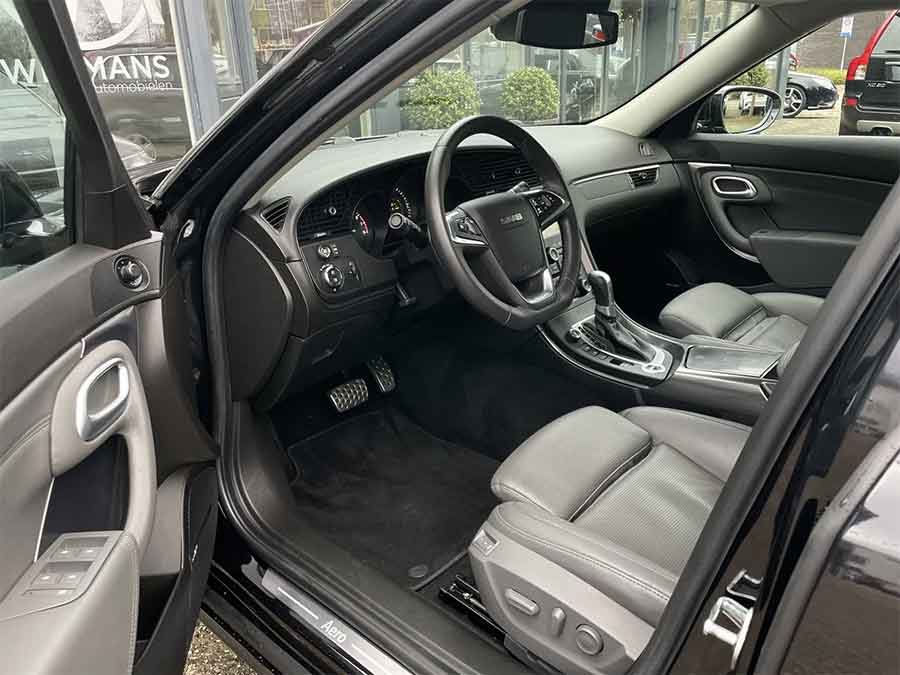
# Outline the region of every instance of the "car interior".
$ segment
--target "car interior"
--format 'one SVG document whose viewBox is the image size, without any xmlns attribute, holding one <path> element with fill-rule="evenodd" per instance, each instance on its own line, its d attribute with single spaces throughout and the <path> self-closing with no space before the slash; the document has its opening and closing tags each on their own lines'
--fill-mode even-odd
<svg viewBox="0 0 900 675">
<path fill-rule="evenodd" d="M 667 626 L 683 581 L 701 554 L 729 549 L 708 530 L 752 446 L 754 426 L 790 392 L 799 403 L 819 385 L 792 379 L 830 316 L 852 325 L 844 268 L 877 245 L 866 232 L 900 175 L 900 141 L 891 137 L 767 135 L 783 107 L 777 93 L 728 84 L 752 67 L 849 11 L 890 10 L 897 0 L 736 0 L 731 24 L 649 85 L 592 122 L 525 125 L 512 116 L 472 115 L 441 127 L 349 137 L 346 124 L 475 36 L 558 49 L 615 45 L 620 19 L 609 1 L 462 1 L 445 4 L 350 2 L 235 105 L 184 157 L 134 189 L 114 150 L 84 69 L 72 64 L 83 57 L 62 3 L 21 4 L 26 26 L 63 26 L 67 42 L 57 50 L 37 44 L 44 71 L 65 81 L 67 123 L 92 167 L 64 184 L 83 230 L 43 268 L 19 264 L 4 283 L 9 302 L 0 313 L 0 533 L 9 550 L 0 567 L 0 638 L 41 672 L 171 672 L 181 668 L 215 557 L 226 557 L 234 534 L 253 555 L 239 562 L 240 574 L 282 604 L 280 632 L 303 628 L 347 658 L 346 669 L 371 672 L 626 673 Z M 661 33 L 670 26 L 667 6 L 643 2 Z M 237 128 L 248 148 L 217 145 L 216 132 Z M 709 631 L 730 649 L 743 637 L 719 624 Z M 861 313 L 879 285 L 873 281 L 854 309 Z M 756 120 L 734 131 L 729 115 Z"/>
<path fill-rule="evenodd" d="M 461 121 L 444 132 L 420 132 L 322 145 L 285 165 L 240 214 L 226 249 L 222 276 L 229 368 L 240 436 L 234 447 L 232 478 L 260 536 L 275 536 L 295 567 L 329 587 L 335 599 L 362 589 L 374 610 L 441 642 L 491 650 L 494 673 L 522 665 L 566 672 L 625 672 L 647 644 L 744 443 L 831 288 L 899 174 L 897 145 L 874 138 L 816 138 L 696 133 L 698 114 L 708 91 L 841 12 L 842 4 L 767 1 L 624 107 L 592 124 L 528 128 L 488 115 Z"/>
</svg>

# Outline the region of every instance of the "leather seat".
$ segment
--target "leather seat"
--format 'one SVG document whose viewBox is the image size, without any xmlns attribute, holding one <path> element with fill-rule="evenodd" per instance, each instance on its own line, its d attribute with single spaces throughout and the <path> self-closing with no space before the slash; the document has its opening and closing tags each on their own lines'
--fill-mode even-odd
<svg viewBox="0 0 900 675">
<path fill-rule="evenodd" d="M 662 408 L 640 407 L 617 414 L 600 407 L 586 407 L 552 422 L 523 443 L 498 469 L 490 485 L 500 502 L 470 545 L 472 567 L 486 607 L 513 639 L 565 673 L 602 668 L 615 673 L 637 657 L 658 622 L 684 566 L 750 432 L 750 427 L 702 415 Z M 580 642 L 592 643 L 592 630 L 606 647 L 591 655 Z M 561 614 L 567 618 L 557 636 L 555 622 Z"/>
<path fill-rule="evenodd" d="M 696 338 L 712 338 L 754 347 L 785 351 L 802 339 L 808 326 L 815 318 L 823 302 L 820 298 L 801 294 L 783 293 L 762 293 L 751 295 L 731 286 L 721 283 L 708 283 L 693 288 L 675 298 L 660 313 L 659 319 L 666 332 L 672 336 L 694 342 L 710 341 Z"/>
</svg>

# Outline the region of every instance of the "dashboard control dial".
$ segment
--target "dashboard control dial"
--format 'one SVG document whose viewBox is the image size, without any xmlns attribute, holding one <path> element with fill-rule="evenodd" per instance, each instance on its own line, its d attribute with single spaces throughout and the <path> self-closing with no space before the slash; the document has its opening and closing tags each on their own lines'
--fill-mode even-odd
<svg viewBox="0 0 900 675">
<path fill-rule="evenodd" d="M 320 272 L 320 277 L 327 288 L 334 292 L 336 292 L 341 289 L 344 283 L 344 275 L 340 268 L 333 264 L 326 264 L 321 267 Z"/>
<path fill-rule="evenodd" d="M 327 244 L 320 244 L 317 249 L 317 254 L 320 259 L 325 260 L 329 260 L 332 256 L 333 252 L 331 246 Z"/>
</svg>

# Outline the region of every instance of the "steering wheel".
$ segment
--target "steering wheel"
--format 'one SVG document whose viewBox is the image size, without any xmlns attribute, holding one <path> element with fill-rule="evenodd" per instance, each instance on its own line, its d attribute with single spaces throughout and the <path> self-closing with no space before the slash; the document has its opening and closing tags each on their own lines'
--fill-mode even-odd
<svg viewBox="0 0 900 675">
<path fill-rule="evenodd" d="M 498 323 L 516 330 L 527 330 L 550 319 L 569 306 L 576 293 L 581 257 L 581 241 L 570 197 L 557 165 L 543 147 L 520 126 L 496 116 L 476 116 L 460 120 L 444 132 L 431 154 L 425 176 L 425 209 L 430 228 L 431 243 L 437 257 L 463 296 L 478 310 Z M 476 134 L 489 134 L 505 140 L 518 149 L 542 181 L 538 188 L 521 183 L 510 190 L 466 201 L 449 212 L 445 211 L 444 196 L 454 154 L 462 141 Z M 559 223 L 564 252 L 560 277 L 555 286 L 541 232 L 555 222 Z"/>
</svg>

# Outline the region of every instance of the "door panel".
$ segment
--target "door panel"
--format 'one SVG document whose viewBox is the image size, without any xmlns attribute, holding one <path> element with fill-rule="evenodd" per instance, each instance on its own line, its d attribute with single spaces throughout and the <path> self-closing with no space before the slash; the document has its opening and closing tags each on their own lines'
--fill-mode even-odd
<svg viewBox="0 0 900 675">
<path fill-rule="evenodd" d="M 701 134 L 671 144 L 673 158 L 688 165 L 693 188 L 709 222 L 708 238 L 721 240 L 723 252 L 758 264 L 772 283 L 768 288 L 822 293 L 831 287 L 900 172 L 900 143 L 895 139 L 878 138 L 758 136 L 745 137 Z M 731 281 L 708 273 L 714 270 L 728 269 L 728 262 L 712 267 L 698 255 L 701 278 L 705 281 Z"/>
<path fill-rule="evenodd" d="M 140 373 L 130 348 L 122 341 L 107 341 L 82 356 L 80 344 L 70 349 L 0 413 L 0 427 L 18 427 L 6 440 L 0 472 L 0 535 L 5 543 L 1 578 L 4 601 L 0 602 L 0 642 L 13 672 L 128 672 L 132 656 L 137 615 L 140 560 L 148 545 L 155 512 L 156 484 L 155 448 Z M 128 459 L 128 503 L 124 525 L 121 531 L 63 533 L 45 552 L 38 555 L 46 510 L 55 481 L 82 462 L 115 435 L 123 440 Z"/>
</svg>

